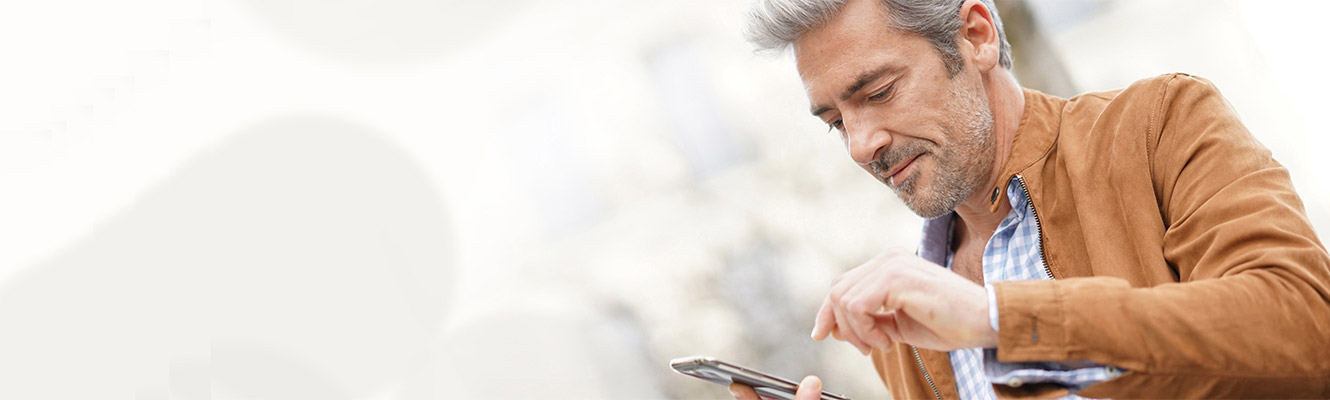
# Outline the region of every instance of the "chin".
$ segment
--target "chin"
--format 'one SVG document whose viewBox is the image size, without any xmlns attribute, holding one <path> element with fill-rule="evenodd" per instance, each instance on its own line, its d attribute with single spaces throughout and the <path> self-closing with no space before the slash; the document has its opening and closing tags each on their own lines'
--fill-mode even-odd
<svg viewBox="0 0 1330 400">
<path fill-rule="evenodd" d="M 948 215 L 954 211 L 953 209 L 940 207 L 934 208 L 924 208 L 928 206 L 926 205 L 907 203 L 907 207 L 915 214 L 925 219 L 933 219 Z"/>
<path fill-rule="evenodd" d="M 934 191 L 929 191 L 927 186 L 916 186 L 912 194 L 908 196 L 900 192 L 896 192 L 906 206 L 914 213 L 919 216 L 926 219 L 932 219 L 944 216 L 952 213 L 958 204 L 945 204 L 947 201 Z"/>
</svg>

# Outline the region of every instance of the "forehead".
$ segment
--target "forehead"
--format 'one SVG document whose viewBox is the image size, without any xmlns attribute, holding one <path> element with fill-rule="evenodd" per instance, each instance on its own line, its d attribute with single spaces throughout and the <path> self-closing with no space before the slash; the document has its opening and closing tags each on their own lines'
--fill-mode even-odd
<svg viewBox="0 0 1330 400">
<path fill-rule="evenodd" d="M 831 19 L 808 31 L 793 43 L 798 71 L 811 98 L 817 91 L 838 90 L 862 72 L 885 67 L 907 68 L 909 64 L 922 62 L 928 59 L 920 57 L 931 49 L 926 40 L 921 37 L 889 27 L 886 7 L 881 0 L 850 0 Z"/>
</svg>

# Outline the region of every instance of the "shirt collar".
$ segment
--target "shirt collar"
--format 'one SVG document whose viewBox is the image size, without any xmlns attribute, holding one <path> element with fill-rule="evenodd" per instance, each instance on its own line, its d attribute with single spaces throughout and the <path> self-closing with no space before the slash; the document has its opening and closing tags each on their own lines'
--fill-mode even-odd
<svg viewBox="0 0 1330 400">
<path fill-rule="evenodd" d="M 953 230 L 953 221 L 958 217 L 954 211 L 940 217 L 924 220 L 923 231 L 918 250 L 918 256 L 936 264 L 945 266 L 947 258 L 951 248 L 951 234 Z M 1009 214 L 1016 214 L 1018 219 L 1029 201 L 1022 183 L 1016 177 L 1011 177 L 1006 186 L 1006 194 L 1012 208 Z"/>
</svg>

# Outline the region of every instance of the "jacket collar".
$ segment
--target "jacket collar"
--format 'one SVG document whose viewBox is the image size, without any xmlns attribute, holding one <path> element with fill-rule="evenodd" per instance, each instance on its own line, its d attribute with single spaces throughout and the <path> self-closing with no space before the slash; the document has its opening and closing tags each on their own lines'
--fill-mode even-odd
<svg viewBox="0 0 1330 400">
<path fill-rule="evenodd" d="M 1061 123 L 1061 112 L 1066 100 L 1030 89 L 1024 88 L 1025 107 L 1009 153 L 994 187 L 990 189 L 990 211 L 996 212 L 999 204 L 998 200 L 1000 195 L 1006 192 L 1006 188 L 1013 177 L 1045 157 L 1052 148 L 1058 137 Z"/>
</svg>

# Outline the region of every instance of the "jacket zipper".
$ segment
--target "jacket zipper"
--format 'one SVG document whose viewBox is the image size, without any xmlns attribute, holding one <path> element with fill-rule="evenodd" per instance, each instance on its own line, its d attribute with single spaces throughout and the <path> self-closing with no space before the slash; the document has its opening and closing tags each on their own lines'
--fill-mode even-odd
<svg viewBox="0 0 1330 400">
<path fill-rule="evenodd" d="M 1020 182 L 1022 190 L 1026 196 L 1028 205 L 1031 209 L 1035 220 L 1037 232 L 1039 233 L 1039 239 L 1040 249 L 1039 253 L 1042 265 L 1046 273 L 1050 280 L 1055 280 L 1056 278 L 1052 273 L 1045 256 L 1044 251 L 1046 248 L 1042 232 L 1042 228 L 1038 212 L 1034 207 L 1034 203 L 1022 174 L 1017 174 L 1016 177 Z"/>
<path fill-rule="evenodd" d="M 1026 196 L 1028 205 L 1031 209 L 1035 220 L 1037 232 L 1039 232 L 1039 237 L 1040 249 L 1039 253 L 1042 265 L 1046 273 L 1050 279 L 1055 279 L 1049 267 L 1043 251 L 1045 247 L 1042 231 L 1042 227 L 1037 210 L 1034 209 L 1033 201 L 1031 197 L 1025 181 L 1022 175 L 1019 174 L 1015 176 L 1020 182 L 1022 190 Z M 937 400 L 943 400 L 935 383 L 926 369 L 918 350 L 915 346 L 910 346 L 913 356 L 925 379 Z"/>
<path fill-rule="evenodd" d="M 914 346 L 910 346 L 913 355 L 926 381 L 930 387 L 937 400 L 943 400 L 938 389 L 930 375 L 925 368 L 920 355 L 916 347 Z"/>
</svg>

